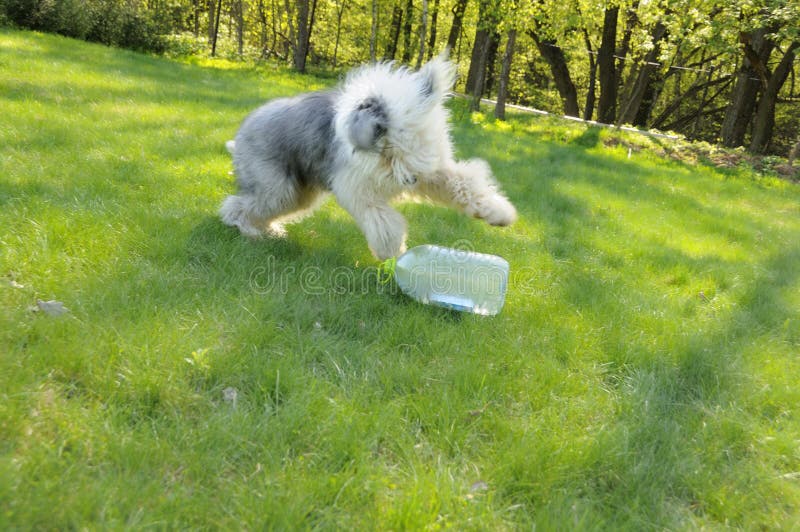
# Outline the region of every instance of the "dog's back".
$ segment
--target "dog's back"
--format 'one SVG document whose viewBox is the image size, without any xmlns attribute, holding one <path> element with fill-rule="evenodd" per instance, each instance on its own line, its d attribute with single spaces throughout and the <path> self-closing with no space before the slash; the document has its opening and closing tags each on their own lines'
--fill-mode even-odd
<svg viewBox="0 0 800 532">
<path fill-rule="evenodd" d="M 333 121 L 334 115 L 334 92 L 314 92 L 291 98 L 282 98 L 271 101 L 256 110 L 245 119 L 232 146 L 238 186 L 242 189 L 247 189 L 266 179 L 292 179 L 295 186 L 330 188 L 328 180 L 334 163 L 335 134 Z M 282 175 L 276 175 L 276 169 L 280 169 Z"/>
</svg>

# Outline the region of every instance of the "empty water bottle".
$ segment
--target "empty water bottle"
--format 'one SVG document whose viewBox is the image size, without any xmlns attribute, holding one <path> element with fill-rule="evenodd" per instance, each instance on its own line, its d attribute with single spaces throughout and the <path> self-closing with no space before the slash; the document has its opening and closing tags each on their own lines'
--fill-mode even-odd
<svg viewBox="0 0 800 532">
<path fill-rule="evenodd" d="M 504 259 L 497 256 L 431 245 L 423 245 L 412 248 L 397 259 L 394 271 L 395 280 L 402 291 L 419 302 L 482 315 L 495 315 L 499 313 L 504 303 L 509 272 L 509 263 Z"/>
</svg>

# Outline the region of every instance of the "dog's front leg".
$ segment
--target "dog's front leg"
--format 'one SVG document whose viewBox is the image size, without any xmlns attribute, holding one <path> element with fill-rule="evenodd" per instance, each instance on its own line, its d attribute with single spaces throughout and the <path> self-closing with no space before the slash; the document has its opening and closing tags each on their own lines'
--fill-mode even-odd
<svg viewBox="0 0 800 532">
<path fill-rule="evenodd" d="M 366 201 L 347 201 L 353 198 L 343 198 L 337 195 L 337 200 L 353 217 L 366 238 L 369 247 L 375 257 L 382 261 L 397 256 L 405 251 L 406 227 L 406 220 L 386 203 L 380 200 Z"/>
<path fill-rule="evenodd" d="M 456 206 L 471 216 L 482 219 L 492 225 L 505 226 L 512 224 L 517 218 L 516 210 L 509 200 L 502 194 L 494 181 L 488 164 L 479 158 L 466 161 L 453 161 L 433 175 L 425 177 L 419 181 L 416 188 L 417 192 L 433 200 Z"/>
</svg>

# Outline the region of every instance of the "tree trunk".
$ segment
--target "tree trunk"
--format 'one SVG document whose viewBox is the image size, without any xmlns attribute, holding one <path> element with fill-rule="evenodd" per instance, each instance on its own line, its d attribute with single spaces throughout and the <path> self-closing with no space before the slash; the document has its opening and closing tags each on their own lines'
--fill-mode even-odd
<svg viewBox="0 0 800 532">
<path fill-rule="evenodd" d="M 625 59 L 628 55 L 630 48 L 630 43 L 634 30 L 639 24 L 639 19 L 637 11 L 639 6 L 639 0 L 634 0 L 630 6 L 625 11 L 625 27 L 622 34 L 622 40 L 615 53 L 617 62 L 616 67 L 616 76 L 619 89 L 623 79 L 623 74 L 625 69 L 626 63 Z M 633 68 L 633 64 L 631 64 L 631 71 Z"/>
<path fill-rule="evenodd" d="M 402 21 L 403 15 L 403 10 L 397 3 L 393 8 L 389 42 L 388 41 L 384 57 L 385 60 L 390 61 L 395 59 Z"/>
<path fill-rule="evenodd" d="M 557 46 L 554 40 L 542 40 L 535 31 L 529 29 L 528 33 L 534 41 L 541 55 L 547 62 L 550 67 L 551 72 L 561 99 L 565 115 L 579 117 L 579 109 L 577 99 L 577 92 L 569 71 L 566 58 L 561 48 Z"/>
<path fill-rule="evenodd" d="M 266 59 L 272 54 L 278 56 L 278 26 L 277 28 L 279 11 L 276 4 L 276 0 L 270 0 L 270 28 L 272 35 L 272 41 L 268 49 L 267 40 L 267 15 L 265 6 L 261 14 L 264 34 L 264 38 L 261 56 Z"/>
<path fill-rule="evenodd" d="M 470 109 L 473 111 L 480 111 L 480 101 L 482 96 L 486 73 L 486 65 L 489 53 L 490 43 L 489 39 L 487 38 L 483 40 L 481 49 L 478 52 L 478 56 L 473 60 L 476 64 L 476 77 L 475 77 L 471 93 L 472 97 Z"/>
<path fill-rule="evenodd" d="M 596 90 L 596 84 L 597 64 L 587 29 L 583 27 L 584 41 L 588 51 L 589 69 L 589 83 L 583 116 L 583 120 L 591 120 L 594 111 Z"/>
<path fill-rule="evenodd" d="M 192 16 L 193 18 L 193 34 L 196 38 L 199 36 L 200 20 L 200 0 L 192 0 L 193 12 Z"/>
<path fill-rule="evenodd" d="M 494 32 L 495 21 L 490 11 L 492 4 L 491 0 L 481 0 L 479 6 L 479 14 L 468 73 L 465 86 L 465 89 L 468 94 L 472 94 L 480 78 L 481 91 L 483 90 L 486 78 L 486 69 L 488 62 L 488 56 L 491 50 L 491 39 L 490 32 Z"/>
<path fill-rule="evenodd" d="M 600 97 L 598 103 L 598 121 L 609 124 L 614 124 L 616 115 L 617 83 L 614 56 L 616 45 L 616 39 L 617 23 L 619 7 L 615 6 L 605 9 L 601 46 L 598 51 L 598 61 L 600 88 Z"/>
<path fill-rule="evenodd" d="M 428 43 L 428 52 L 427 56 L 429 60 L 433 57 L 437 35 L 437 31 L 438 13 L 440 4 L 440 0 L 434 0 L 434 4 L 431 15 L 431 26 L 430 37 Z"/>
<path fill-rule="evenodd" d="M 337 63 L 338 49 L 340 41 L 341 29 L 342 20 L 344 11 L 346 7 L 347 0 L 340 0 L 341 4 L 337 8 L 337 23 L 335 41 L 334 51 L 333 56 L 333 68 L 335 68 Z"/>
<path fill-rule="evenodd" d="M 422 0 L 422 9 L 419 32 L 419 49 L 416 64 L 417 70 L 421 67 L 424 57 L 427 32 L 428 3 L 428 0 Z"/>
<path fill-rule="evenodd" d="M 297 0 L 297 33 L 294 52 L 294 69 L 301 73 L 305 73 L 309 39 L 309 18 L 310 12 L 309 7 L 309 0 Z"/>
<path fill-rule="evenodd" d="M 489 35 L 489 40 L 490 40 L 486 63 L 486 73 L 483 90 L 484 94 L 489 93 L 493 90 L 495 81 L 495 69 L 497 56 L 500 46 L 500 42 L 502 37 L 500 33 L 496 31 L 497 22 L 495 19 L 493 28 Z"/>
<path fill-rule="evenodd" d="M 505 105 L 507 97 L 510 74 L 516 38 L 517 29 L 509 29 L 505 52 L 503 56 L 501 73 L 500 78 L 496 105 L 494 111 L 494 116 L 500 120 L 505 120 Z"/>
<path fill-rule="evenodd" d="M 450 50 L 454 50 L 460 36 L 467 4 L 468 0 L 457 0 L 453 8 L 453 20 L 448 37 L 447 46 Z"/>
<path fill-rule="evenodd" d="M 654 82 L 652 74 L 657 71 L 658 67 L 655 61 L 658 57 L 660 52 L 660 41 L 667 36 L 667 29 L 661 22 L 657 22 L 654 27 L 651 36 L 653 47 L 645 56 L 644 63 L 639 68 L 632 86 L 620 113 L 618 123 L 627 123 L 644 126 L 653 103 L 652 99 L 655 93 Z M 639 113 L 647 99 L 646 112 Z"/>
<path fill-rule="evenodd" d="M 750 147 L 750 151 L 756 153 L 764 153 L 768 148 L 772 135 L 775 119 L 775 107 L 778 95 L 788 76 L 793 64 L 797 50 L 800 45 L 800 41 L 795 41 L 789 45 L 780 62 L 768 80 L 757 106 Z"/>
<path fill-rule="evenodd" d="M 377 44 L 378 22 L 378 9 L 377 0 L 372 0 L 371 5 L 371 21 L 370 44 L 370 61 L 375 63 L 377 56 Z"/>
<path fill-rule="evenodd" d="M 209 43 L 213 42 L 215 35 L 215 30 L 214 32 L 215 25 L 216 15 L 216 8 L 217 0 L 207 0 L 208 18 L 208 23 L 207 34 Z"/>
<path fill-rule="evenodd" d="M 216 53 L 216 49 L 218 33 L 219 27 L 220 15 L 222 0 L 218 0 L 216 8 L 216 14 L 215 21 L 213 26 L 212 41 L 212 47 L 211 56 L 214 57 Z"/>
<path fill-rule="evenodd" d="M 289 31 L 288 40 L 284 40 L 284 56 L 288 58 L 290 50 L 294 61 L 294 49 L 296 45 L 296 33 L 294 24 L 295 16 L 295 11 L 292 6 L 297 2 L 293 2 L 290 0 L 284 0 L 286 15 L 287 15 L 288 33 Z"/>
<path fill-rule="evenodd" d="M 244 36 L 244 26 L 245 24 L 243 0 L 236 0 L 231 4 L 236 25 L 237 49 L 239 57 L 241 58 L 243 54 Z"/>
<path fill-rule="evenodd" d="M 318 0 L 313 0 L 311 6 L 311 11 L 309 20 L 308 29 L 305 46 L 307 55 L 310 51 L 311 38 L 313 31 L 316 18 L 315 18 Z"/>
<path fill-rule="evenodd" d="M 267 19 L 265 6 L 263 0 L 258 0 L 256 11 L 258 15 L 258 20 L 260 24 L 259 38 L 260 58 L 267 58 Z"/>
<path fill-rule="evenodd" d="M 745 57 L 737 75 L 737 79 L 730 97 L 721 132 L 722 144 L 727 147 L 743 146 L 746 133 L 756 106 L 757 97 L 761 87 L 759 76 L 760 65 L 765 65 L 772 51 L 773 43 L 765 38 L 767 28 L 763 28 L 742 36 Z"/>
<path fill-rule="evenodd" d="M 410 62 L 412 55 L 412 40 L 413 18 L 413 0 L 407 0 L 405 12 L 405 22 L 403 26 L 403 39 L 404 37 L 403 46 L 404 44 L 403 54 L 401 58 L 402 63 L 407 64 Z"/>
</svg>

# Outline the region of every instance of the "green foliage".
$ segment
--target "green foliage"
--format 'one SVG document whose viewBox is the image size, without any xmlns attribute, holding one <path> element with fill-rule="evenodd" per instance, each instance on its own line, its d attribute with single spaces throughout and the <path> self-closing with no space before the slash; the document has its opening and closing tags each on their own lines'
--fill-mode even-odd
<svg viewBox="0 0 800 532">
<path fill-rule="evenodd" d="M 196 36 L 190 32 L 174 33 L 166 37 L 165 42 L 166 53 L 172 57 L 183 58 L 202 55 L 208 46 L 207 42 L 207 38 Z"/>
<path fill-rule="evenodd" d="M 796 184 L 758 174 L 745 165 L 723 169 L 662 159 L 654 150 L 672 145 L 544 117 L 513 115 L 503 124 L 452 101 L 453 138 L 461 156 L 486 157 L 521 215 L 511 228 L 497 229 L 435 205 L 407 203 L 398 207 L 409 220 L 409 243 L 465 244 L 505 257 L 511 264 L 511 281 L 504 311 L 492 320 L 419 305 L 375 281 L 377 268 L 354 222 L 332 202 L 290 229 L 287 240 L 248 241 L 220 223 L 215 210 L 234 186 L 225 145 L 245 115 L 265 99 L 328 86 L 333 80 L 295 75 L 271 63 L 258 68 L 223 60 L 176 62 L 46 35 L 0 30 L 0 139 L 0 529 L 315 529 L 598 530 L 789 529 L 799 520 L 800 358 L 800 191 Z M 71 312 L 58 318 L 30 310 L 38 299 L 62 301 Z"/>
<path fill-rule="evenodd" d="M 83 2 L 79 0 L 4 0 L 6 14 L 11 21 L 20 26 L 36 30 L 53 32 L 81 39 L 85 39 L 91 30 L 93 25 L 91 9 L 87 9 Z"/>
<path fill-rule="evenodd" d="M 116 0 L 4 0 L 5 13 L 12 22 L 22 27 L 61 34 L 67 36 L 135 50 L 162 53 L 165 49 L 164 30 L 154 18 L 153 14 L 141 8 L 134 2 L 120 2 Z"/>
</svg>

